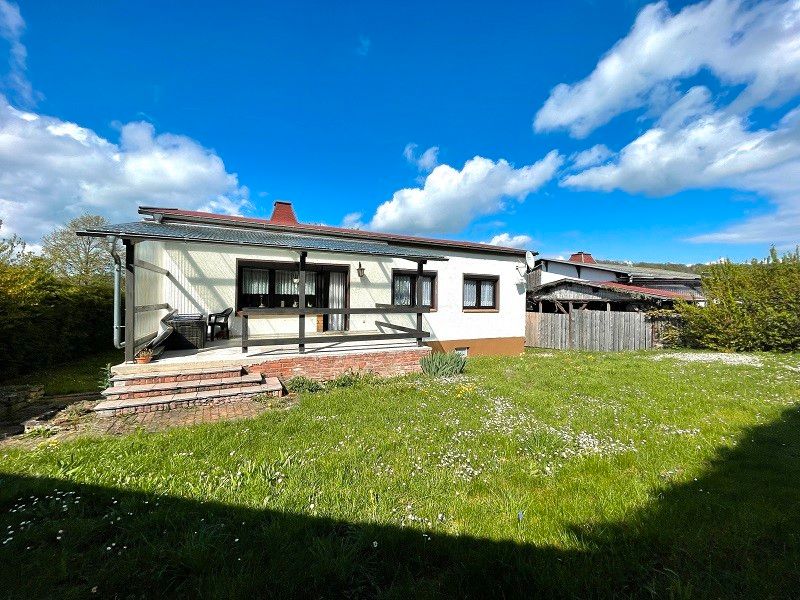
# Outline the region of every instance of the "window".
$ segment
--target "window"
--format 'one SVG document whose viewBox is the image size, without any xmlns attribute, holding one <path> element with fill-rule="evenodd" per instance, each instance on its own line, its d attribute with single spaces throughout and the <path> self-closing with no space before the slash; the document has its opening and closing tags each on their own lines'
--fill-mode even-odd
<svg viewBox="0 0 800 600">
<path fill-rule="evenodd" d="M 417 285 L 421 285 L 422 301 L 421 306 L 435 308 L 436 294 L 436 272 L 425 271 L 421 277 L 414 271 L 406 271 L 394 270 L 392 276 L 392 304 L 399 306 L 416 306 L 417 292 Z"/>
<path fill-rule="evenodd" d="M 237 292 L 237 310 L 243 308 L 274 308 L 299 306 L 299 265 L 295 263 L 266 263 L 241 260 L 238 265 Z M 345 307 L 347 290 L 346 282 L 347 267 L 319 265 L 307 265 L 305 293 L 305 303 L 307 308 L 322 307 Z M 331 284 L 331 275 L 335 277 Z"/>
<path fill-rule="evenodd" d="M 480 310 L 485 309 L 496 310 L 498 307 L 498 295 L 497 291 L 498 277 L 485 275 L 465 275 L 463 286 L 463 306 L 464 310 Z"/>
</svg>

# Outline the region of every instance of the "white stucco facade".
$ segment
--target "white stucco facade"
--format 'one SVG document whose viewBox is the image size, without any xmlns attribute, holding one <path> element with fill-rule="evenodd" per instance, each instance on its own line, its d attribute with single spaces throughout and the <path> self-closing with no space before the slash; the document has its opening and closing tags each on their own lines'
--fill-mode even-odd
<svg viewBox="0 0 800 600">
<path fill-rule="evenodd" d="M 451 251 L 438 248 L 433 253 L 447 256 L 447 261 L 430 261 L 424 266 L 425 272 L 436 272 L 435 295 L 437 308 L 423 317 L 423 328 L 431 333 L 430 341 L 443 341 L 473 339 L 523 338 L 525 325 L 525 300 L 524 257 L 514 255 L 476 251 Z M 202 243 L 143 241 L 135 244 L 135 257 L 167 270 L 168 275 L 136 268 L 136 305 L 166 303 L 181 313 L 200 313 L 204 315 L 231 307 L 236 308 L 237 260 L 297 263 L 299 257 L 296 251 L 268 248 Z M 392 270 L 416 270 L 416 263 L 404 259 L 324 252 L 308 252 L 307 266 L 313 270 L 314 263 L 349 266 L 349 308 L 374 308 L 376 304 L 391 304 Z M 471 311 L 463 309 L 463 280 L 465 274 L 498 277 L 498 305 L 496 310 Z M 249 333 L 254 336 L 269 334 L 297 335 L 298 317 L 250 317 Z M 349 331 L 377 331 L 375 320 L 408 326 L 415 326 L 415 315 L 397 314 L 350 315 Z M 135 336 L 140 337 L 156 331 L 167 309 L 137 314 Z M 231 322 L 232 335 L 241 336 L 241 317 L 234 317 Z M 316 332 L 316 317 L 308 316 L 306 323 L 306 333 Z M 356 273 L 360 262 L 366 272 L 362 278 Z"/>
</svg>

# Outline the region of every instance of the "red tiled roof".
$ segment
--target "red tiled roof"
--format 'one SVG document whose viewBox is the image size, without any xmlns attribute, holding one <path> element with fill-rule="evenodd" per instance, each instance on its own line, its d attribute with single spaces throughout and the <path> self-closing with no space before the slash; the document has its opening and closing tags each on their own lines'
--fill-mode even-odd
<svg viewBox="0 0 800 600">
<path fill-rule="evenodd" d="M 579 251 L 580 252 L 573 253 L 568 260 L 570 262 L 588 264 L 596 264 L 596 261 L 590 253 Z"/>
<path fill-rule="evenodd" d="M 193 211 L 174 208 L 148 207 L 143 206 L 138 209 L 141 214 L 161 215 L 167 219 L 173 218 L 177 220 L 197 220 L 205 223 L 236 224 L 262 227 L 298 233 L 321 233 L 335 236 L 428 246 L 449 247 L 457 249 L 474 250 L 524 256 L 525 250 L 508 247 L 456 240 L 451 240 L 385 233 L 331 226 L 300 223 L 295 220 L 292 224 L 287 217 L 287 212 L 295 215 L 290 203 L 284 203 L 288 205 L 288 210 L 275 208 L 272 219 L 227 215 L 198 211 Z"/>
<path fill-rule="evenodd" d="M 671 299 L 677 299 L 690 300 L 694 299 L 692 295 L 687 293 L 683 293 L 660 289 L 626 284 L 614 281 L 607 281 L 603 282 L 586 282 L 592 285 L 596 285 L 607 288 L 654 296 Z"/>
</svg>

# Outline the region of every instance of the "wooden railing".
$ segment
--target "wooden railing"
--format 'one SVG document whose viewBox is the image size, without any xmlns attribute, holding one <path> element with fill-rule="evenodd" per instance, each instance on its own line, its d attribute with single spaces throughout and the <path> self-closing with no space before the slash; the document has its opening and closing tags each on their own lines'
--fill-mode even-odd
<svg viewBox="0 0 800 600">
<path fill-rule="evenodd" d="M 431 335 L 422 329 L 422 314 L 430 312 L 430 308 L 422 307 L 422 286 L 416 286 L 416 306 L 401 306 L 378 304 L 373 308 L 306 308 L 306 252 L 301 252 L 300 256 L 297 285 L 298 289 L 298 307 L 262 308 L 245 308 L 238 313 L 242 318 L 242 352 L 246 352 L 250 344 L 263 345 L 298 344 L 299 353 L 305 352 L 305 343 L 332 343 L 348 341 L 366 341 L 416 338 L 418 345 L 422 345 L 422 339 Z M 315 315 L 341 314 L 345 315 L 364 314 L 416 314 L 416 328 L 395 325 L 384 321 L 375 321 L 376 326 L 392 329 L 400 333 L 372 333 L 331 335 L 331 334 L 307 336 L 305 332 L 305 317 L 310 314 Z M 255 317 L 280 316 L 298 316 L 298 335 L 289 337 L 260 337 L 250 338 L 249 333 L 249 320 L 250 316 Z M 417 277 L 422 277 L 425 260 L 417 260 Z"/>
<path fill-rule="evenodd" d="M 416 338 L 418 345 L 422 345 L 423 338 L 429 337 L 430 333 L 421 329 L 422 314 L 429 313 L 431 308 L 423 307 L 412 307 L 378 304 L 373 308 L 305 308 L 295 307 L 273 308 L 245 308 L 238 313 L 242 319 L 242 352 L 247 352 L 249 345 L 267 345 L 298 344 L 299 353 L 304 353 L 306 343 L 334 343 L 348 341 L 366 341 Z M 398 325 L 383 321 L 375 321 L 376 326 L 391 329 L 398 333 L 361 333 L 305 335 L 305 315 L 333 315 L 335 314 L 351 315 L 372 314 L 417 314 L 418 326 L 415 328 Z M 270 317 L 273 316 L 299 316 L 298 336 L 271 336 L 251 337 L 249 333 L 249 318 Z"/>
</svg>

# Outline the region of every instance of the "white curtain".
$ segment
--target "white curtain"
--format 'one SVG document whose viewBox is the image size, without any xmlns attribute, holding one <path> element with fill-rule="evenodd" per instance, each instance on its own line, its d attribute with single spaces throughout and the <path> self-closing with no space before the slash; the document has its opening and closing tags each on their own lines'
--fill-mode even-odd
<svg viewBox="0 0 800 600">
<path fill-rule="evenodd" d="M 477 304 L 477 282 L 474 280 L 464 280 L 464 307 L 475 307 Z"/>
<path fill-rule="evenodd" d="M 481 287 L 480 300 L 481 306 L 486 307 L 490 307 L 494 305 L 495 289 L 495 282 L 491 280 L 485 280 L 481 282 Z"/>
<path fill-rule="evenodd" d="M 393 283 L 394 289 L 394 305 L 408 306 L 412 305 L 411 298 L 411 279 L 410 275 L 395 275 Z"/>
<path fill-rule="evenodd" d="M 339 272 L 331 272 L 329 275 L 329 308 L 345 308 L 345 296 L 346 278 L 345 273 Z M 345 315 L 341 314 L 331 314 L 329 317 L 329 330 L 340 331 L 344 331 Z"/>
<path fill-rule="evenodd" d="M 424 276 L 419 279 L 422 291 L 422 305 L 427 307 L 428 306 L 432 306 L 432 285 L 433 281 L 432 277 L 428 276 Z"/>
<path fill-rule="evenodd" d="M 269 294 L 269 271 L 264 269 L 248 268 L 242 268 L 242 292 L 246 294 L 261 295 Z"/>
<path fill-rule="evenodd" d="M 298 284 L 295 280 L 299 278 L 299 274 L 295 271 L 277 270 L 275 274 L 276 279 L 275 286 L 275 293 L 281 295 L 299 295 L 299 288 Z M 306 272 L 306 295 L 311 295 L 315 294 L 316 285 L 314 272 Z"/>
</svg>

